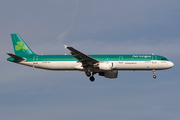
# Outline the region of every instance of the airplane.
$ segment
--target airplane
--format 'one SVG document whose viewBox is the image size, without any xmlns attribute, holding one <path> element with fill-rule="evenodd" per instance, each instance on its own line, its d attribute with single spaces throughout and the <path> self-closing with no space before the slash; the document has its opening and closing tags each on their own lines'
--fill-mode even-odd
<svg viewBox="0 0 180 120">
<path fill-rule="evenodd" d="M 68 70 L 66 71 L 74 70 L 81 71 L 85 72 L 86 76 L 93 82 L 95 80 L 94 75 L 95 73 L 99 74 L 99 76 L 103 76 L 106 78 L 117 78 L 118 74 L 118 70 L 152 70 L 153 72 L 153 78 L 156 79 L 155 70 L 162 70 L 171 68 L 174 66 L 173 62 L 169 61 L 166 57 L 160 55 L 148 54 L 120 54 L 104 55 L 106 54 L 100 55 L 87 55 L 75 49 L 75 48 L 64 45 L 64 47 L 70 50 L 71 55 L 38 55 L 34 53 L 24 41 L 18 34 L 11 34 L 12 41 L 14 49 L 15 54 L 10 53 L 6 53 L 10 56 L 7 60 L 11 62 L 36 68 L 44 69 L 49 70 Z"/>
</svg>

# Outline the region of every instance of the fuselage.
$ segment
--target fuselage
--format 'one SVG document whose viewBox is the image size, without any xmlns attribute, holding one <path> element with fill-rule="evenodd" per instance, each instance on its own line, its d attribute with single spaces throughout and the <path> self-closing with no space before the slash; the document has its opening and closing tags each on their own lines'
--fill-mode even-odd
<svg viewBox="0 0 180 120">
<path fill-rule="evenodd" d="M 166 58 L 162 56 L 158 55 L 146 54 L 135 54 L 131 55 L 87 55 L 101 62 L 109 62 L 113 63 L 113 70 L 159 70 L 166 69 L 170 68 L 174 66 L 174 64 Z M 8 58 L 8 60 L 16 63 L 34 67 L 37 68 L 52 70 L 76 70 L 85 71 L 85 68 L 82 67 L 82 63 L 77 60 L 76 58 L 71 55 L 30 55 L 26 56 L 20 56 L 26 59 L 25 60 L 20 62 L 19 61 L 15 61 L 13 57 Z M 105 70 L 101 70 L 95 67 L 94 67 L 90 70 L 96 72 L 101 72 Z"/>
</svg>

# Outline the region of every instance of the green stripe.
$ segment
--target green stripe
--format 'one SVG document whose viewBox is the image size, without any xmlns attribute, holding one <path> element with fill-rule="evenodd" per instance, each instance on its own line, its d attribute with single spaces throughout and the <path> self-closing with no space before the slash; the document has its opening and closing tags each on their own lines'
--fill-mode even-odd
<svg viewBox="0 0 180 120">
<path fill-rule="evenodd" d="M 100 61 L 149 61 L 153 59 L 154 60 L 162 60 L 162 58 L 163 58 L 167 59 L 165 57 L 158 55 L 88 55 L 91 57 Z M 76 58 L 71 56 L 72 55 L 37 55 L 35 56 L 38 57 L 38 61 L 77 61 L 77 59 Z M 24 56 L 26 59 L 26 61 L 34 61 L 34 56 L 30 55 L 32 56 Z M 37 59 L 36 57 L 36 61 L 37 61 Z M 169 60 L 164 60 L 167 61 Z"/>
</svg>

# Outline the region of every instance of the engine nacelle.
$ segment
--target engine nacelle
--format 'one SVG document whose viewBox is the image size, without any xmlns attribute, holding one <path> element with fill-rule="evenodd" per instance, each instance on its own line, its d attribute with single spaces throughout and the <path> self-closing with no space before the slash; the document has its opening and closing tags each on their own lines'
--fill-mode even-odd
<svg viewBox="0 0 180 120">
<path fill-rule="evenodd" d="M 99 73 L 100 76 L 103 76 L 107 78 L 117 78 L 118 74 L 118 70 L 114 70 L 112 71 L 108 71 Z"/>
<path fill-rule="evenodd" d="M 112 70 L 113 68 L 113 63 L 107 62 L 102 62 L 104 63 L 99 63 L 99 69 L 102 70 Z"/>
</svg>

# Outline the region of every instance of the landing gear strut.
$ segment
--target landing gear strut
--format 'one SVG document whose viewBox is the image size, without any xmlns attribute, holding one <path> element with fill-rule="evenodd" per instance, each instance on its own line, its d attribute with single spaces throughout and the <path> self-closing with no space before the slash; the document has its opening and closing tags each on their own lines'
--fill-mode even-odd
<svg viewBox="0 0 180 120">
<path fill-rule="evenodd" d="M 92 76 L 91 75 L 91 72 L 85 72 L 88 77 Z"/>
<path fill-rule="evenodd" d="M 153 68 L 153 78 L 155 79 L 156 78 L 155 71 Z"/>
</svg>

